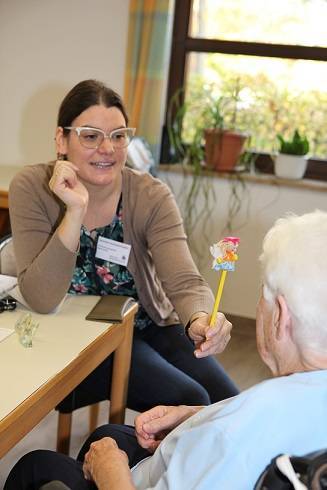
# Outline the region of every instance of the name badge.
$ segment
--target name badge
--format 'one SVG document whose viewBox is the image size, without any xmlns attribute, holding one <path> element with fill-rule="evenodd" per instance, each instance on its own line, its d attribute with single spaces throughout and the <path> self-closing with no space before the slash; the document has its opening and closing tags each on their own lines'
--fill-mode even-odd
<svg viewBox="0 0 327 490">
<path fill-rule="evenodd" d="M 97 258 L 117 264 L 127 266 L 128 261 L 131 249 L 131 245 L 120 242 L 103 237 L 99 237 L 97 245 L 96 258 Z"/>
</svg>

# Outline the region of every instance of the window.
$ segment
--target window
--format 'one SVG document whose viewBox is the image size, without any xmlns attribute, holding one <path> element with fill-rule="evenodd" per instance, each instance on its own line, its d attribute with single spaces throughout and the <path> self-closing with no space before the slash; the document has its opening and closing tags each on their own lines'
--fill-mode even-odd
<svg viewBox="0 0 327 490">
<path fill-rule="evenodd" d="M 197 106 L 201 108 L 201 98 L 207 92 L 225 95 L 232 92 L 238 96 L 237 126 L 251 133 L 251 150 L 263 153 L 270 153 L 276 149 L 276 135 L 280 132 L 289 137 L 296 127 L 308 136 L 311 144 L 310 153 L 313 157 L 309 165 L 310 177 L 319 178 L 319 174 L 327 176 L 324 163 L 327 158 L 327 138 L 326 134 L 327 120 L 327 38 L 325 26 L 327 15 L 327 2 L 322 0 L 267 0 L 263 4 L 261 0 L 185 0 L 175 2 L 174 27 L 167 98 L 168 102 L 178 88 L 184 87 L 186 100 L 197 100 Z M 197 109 L 189 119 L 185 118 L 183 132 L 186 141 L 191 137 L 192 127 Z M 162 154 L 162 161 L 167 161 L 169 154 L 167 137 L 164 130 Z"/>
</svg>

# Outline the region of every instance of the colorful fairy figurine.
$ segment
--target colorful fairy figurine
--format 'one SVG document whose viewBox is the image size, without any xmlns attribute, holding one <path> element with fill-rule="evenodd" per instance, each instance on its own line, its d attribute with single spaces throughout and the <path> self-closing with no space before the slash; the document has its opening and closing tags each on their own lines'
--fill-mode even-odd
<svg viewBox="0 0 327 490">
<path fill-rule="evenodd" d="M 235 263 L 238 259 L 238 255 L 236 253 L 240 240 L 238 237 L 225 237 L 217 243 L 213 244 L 210 248 L 210 252 L 214 259 L 212 263 L 212 268 L 216 271 L 222 270 L 220 278 L 214 305 L 213 311 L 211 316 L 210 325 L 214 325 L 219 306 L 220 301 L 222 294 L 223 289 L 227 271 L 235 271 Z"/>
<path fill-rule="evenodd" d="M 212 264 L 212 268 L 217 271 L 220 270 L 235 271 L 235 263 L 238 259 L 238 255 L 236 253 L 237 248 L 240 241 L 238 237 L 225 237 L 217 243 L 213 244 L 210 248 L 210 252 L 214 259 Z"/>
</svg>

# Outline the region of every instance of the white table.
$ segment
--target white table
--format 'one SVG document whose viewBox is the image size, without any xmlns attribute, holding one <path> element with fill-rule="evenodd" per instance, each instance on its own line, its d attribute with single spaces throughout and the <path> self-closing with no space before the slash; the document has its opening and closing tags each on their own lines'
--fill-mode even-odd
<svg viewBox="0 0 327 490">
<path fill-rule="evenodd" d="M 46 315 L 33 313 L 33 317 L 39 321 L 40 325 L 34 339 L 32 348 L 24 348 L 19 342 L 15 332 L 0 343 L 0 458 L 12 447 L 109 355 L 114 352 L 114 359 L 110 400 L 110 421 L 114 423 L 123 423 L 126 403 L 134 318 L 138 305 L 133 305 L 125 315 L 122 324 L 110 324 L 86 321 L 85 317 L 97 301 L 97 296 L 68 296 L 59 312 Z M 14 329 L 15 322 L 25 310 L 19 306 L 15 312 L 5 312 L 0 314 L 0 327 Z"/>
</svg>

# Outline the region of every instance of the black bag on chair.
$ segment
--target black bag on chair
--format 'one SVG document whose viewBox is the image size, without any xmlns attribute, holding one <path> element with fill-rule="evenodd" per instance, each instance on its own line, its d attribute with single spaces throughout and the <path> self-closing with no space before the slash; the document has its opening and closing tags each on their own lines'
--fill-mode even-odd
<svg viewBox="0 0 327 490">
<path fill-rule="evenodd" d="M 312 490 L 327 490 L 327 450 L 319 450 L 301 457 L 281 455 L 274 458 L 261 475 L 255 486 L 255 490 L 290 490 L 297 488 Z M 283 461 L 281 465 L 281 457 L 284 458 L 284 463 L 291 465 L 291 469 L 295 472 L 294 477 L 299 482 L 297 487 L 292 482 L 292 478 L 285 475 L 288 473 L 283 471 Z"/>
</svg>

